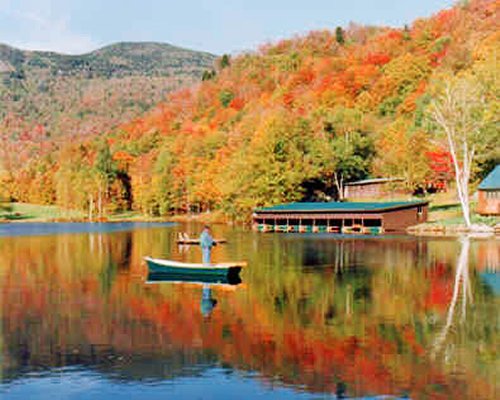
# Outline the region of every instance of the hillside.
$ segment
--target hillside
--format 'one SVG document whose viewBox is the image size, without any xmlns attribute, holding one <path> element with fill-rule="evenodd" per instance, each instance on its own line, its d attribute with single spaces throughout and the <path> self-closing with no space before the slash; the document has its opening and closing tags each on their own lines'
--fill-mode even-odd
<svg viewBox="0 0 500 400">
<path fill-rule="evenodd" d="M 198 82 L 204 71 L 212 67 L 215 57 L 211 54 L 193 51 L 161 43 L 117 43 L 83 55 L 67 55 L 38 51 L 24 51 L 0 44 L 0 117 L 14 119 L 19 130 L 31 133 L 35 129 L 49 136 L 83 136 L 104 131 L 138 115 L 164 99 L 168 92 Z"/>
<path fill-rule="evenodd" d="M 427 118 L 429 106 L 441 94 L 444 83 L 467 79 L 480 86 L 485 107 L 481 113 L 485 142 L 498 140 L 498 93 L 495 53 L 500 38 L 496 16 L 498 2 L 493 0 L 474 0 L 440 12 L 430 18 L 417 20 L 401 29 L 352 25 L 343 30 L 311 32 L 307 35 L 264 46 L 255 52 L 243 54 L 233 59 L 222 58 L 217 73 L 206 75 L 199 87 L 176 91 L 153 110 L 111 131 L 104 140 L 88 140 L 77 145 L 66 143 L 47 157 L 33 151 L 30 162 L 10 176 L 7 196 L 24 201 L 54 203 L 91 212 L 100 201 L 99 214 L 129 207 L 151 215 L 166 215 L 180 212 L 214 210 L 236 218 L 246 218 L 253 207 L 305 199 L 337 198 L 341 183 L 371 176 L 402 176 L 408 190 L 424 187 L 450 173 L 449 168 L 436 167 L 444 149 L 436 135 L 436 129 Z M 489 145 L 481 155 L 483 166 L 498 161 L 498 147 Z M 95 117 L 87 115 L 81 121 L 93 121 Z"/>
</svg>

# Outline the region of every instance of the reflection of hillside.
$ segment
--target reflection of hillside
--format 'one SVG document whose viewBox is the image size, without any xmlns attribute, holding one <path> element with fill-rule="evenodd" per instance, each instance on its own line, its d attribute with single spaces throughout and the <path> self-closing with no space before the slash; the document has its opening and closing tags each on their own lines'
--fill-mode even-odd
<svg viewBox="0 0 500 400">
<path fill-rule="evenodd" d="M 166 256 L 173 248 L 173 256 L 193 260 L 200 256 L 197 248 L 181 256 L 174 247 L 175 232 L 159 230 L 112 234 L 7 239 L 0 244 L 2 268 L 3 379 L 13 379 L 32 369 L 82 364 L 117 379 L 167 379 L 185 374 L 196 375 L 196 369 L 220 363 L 242 370 L 256 371 L 266 380 L 303 387 L 310 391 L 333 392 L 344 383 L 350 395 L 381 393 L 441 395 L 445 398 L 458 398 L 465 393 L 470 397 L 485 398 L 494 391 L 494 378 L 477 374 L 478 363 L 461 365 L 466 372 L 460 379 L 428 360 L 425 351 L 438 329 L 432 321 L 444 319 L 454 277 L 452 265 L 454 242 L 445 243 L 394 239 L 345 240 L 303 240 L 276 235 L 257 235 L 238 232 L 223 235 L 232 238 L 232 244 L 215 250 L 215 259 L 248 259 L 250 267 L 242 273 L 246 288 L 230 291 L 214 288 L 214 296 L 219 302 L 209 319 L 203 318 L 200 308 L 201 288 L 192 286 L 144 285 L 145 268 L 141 261 L 142 255 Z M 476 321 L 475 334 L 485 327 L 492 311 L 491 302 L 472 279 L 476 310 L 483 318 Z M 468 340 L 463 337 L 466 352 L 475 351 Z M 483 336 L 489 349 L 494 345 L 491 336 Z"/>
<path fill-rule="evenodd" d="M 67 349 L 53 348 L 51 354 L 43 355 L 31 355 L 26 347 L 19 347 L 20 353 L 16 356 L 23 361 L 14 368 L 5 368 L 3 372 L 2 383 L 12 382 L 35 370 L 43 370 L 49 367 L 54 368 L 60 368 L 72 366 L 94 370 L 104 375 L 109 379 L 124 381 L 159 381 L 187 376 L 195 376 L 201 374 L 205 370 L 216 365 L 217 358 L 213 353 L 205 351 L 195 351 L 186 353 L 185 349 L 179 349 L 175 351 L 149 353 L 132 353 L 122 352 L 108 345 L 92 345 L 88 346 L 71 347 Z"/>
</svg>

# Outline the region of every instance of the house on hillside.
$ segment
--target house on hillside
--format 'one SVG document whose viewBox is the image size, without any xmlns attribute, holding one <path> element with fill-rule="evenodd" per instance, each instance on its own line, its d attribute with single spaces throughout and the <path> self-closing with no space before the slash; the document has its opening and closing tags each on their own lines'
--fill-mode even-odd
<svg viewBox="0 0 500 400">
<path fill-rule="evenodd" d="M 374 179 L 368 179 L 347 183 L 344 186 L 344 197 L 350 200 L 371 198 L 375 198 L 379 199 L 384 198 L 389 198 L 406 193 L 401 188 L 400 182 L 404 182 L 402 178 L 376 178 Z"/>
<path fill-rule="evenodd" d="M 500 165 L 497 165 L 480 184 L 478 188 L 478 199 L 477 212 L 482 215 L 500 215 Z"/>
</svg>

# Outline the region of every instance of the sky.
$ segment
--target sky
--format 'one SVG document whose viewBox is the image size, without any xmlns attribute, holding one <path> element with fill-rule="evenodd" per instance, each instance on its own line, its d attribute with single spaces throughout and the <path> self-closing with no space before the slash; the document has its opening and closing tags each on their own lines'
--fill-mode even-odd
<svg viewBox="0 0 500 400">
<path fill-rule="evenodd" d="M 395 26 L 401 27 L 420 17 L 425 17 L 454 4 L 452 0 L 229 0 L 0 0 L 0 42 L 24 49 L 35 50 L 48 50 L 72 54 L 81 54 L 115 42 L 124 41 L 150 41 L 165 42 L 179 46 L 219 54 L 228 53 L 233 54 L 257 49 L 259 45 L 302 34 L 316 29 L 333 29 L 337 26 L 346 26 L 351 21 L 362 24 Z"/>
</svg>

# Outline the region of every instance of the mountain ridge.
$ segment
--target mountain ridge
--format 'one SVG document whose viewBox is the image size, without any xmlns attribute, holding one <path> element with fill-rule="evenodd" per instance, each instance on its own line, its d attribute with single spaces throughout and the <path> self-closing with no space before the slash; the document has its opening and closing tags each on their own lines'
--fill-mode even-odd
<svg viewBox="0 0 500 400">
<path fill-rule="evenodd" d="M 107 77 L 123 75 L 127 73 L 141 74 L 142 70 L 147 63 L 151 64 L 162 76 L 168 76 L 168 68 L 179 67 L 182 61 L 190 62 L 196 66 L 206 68 L 217 56 L 207 52 L 197 51 L 173 45 L 169 43 L 155 42 L 117 42 L 99 48 L 89 52 L 75 55 L 51 51 L 24 50 L 0 42 L 0 60 L 3 66 L 3 72 L 16 71 L 24 67 L 32 67 L 41 69 L 49 67 L 67 73 L 73 70 L 91 69 L 103 73 L 108 72 Z M 147 68 L 146 73 L 152 73 L 151 68 Z"/>
<path fill-rule="evenodd" d="M 180 88 L 193 85 L 200 81 L 203 73 L 213 67 L 216 56 L 206 52 L 200 52 L 160 42 L 117 42 L 81 55 L 72 55 L 43 51 L 22 50 L 6 44 L 0 44 L 0 120 L 8 116 L 15 120 L 19 130 L 30 132 L 41 127 L 47 136 L 86 136 L 108 130 L 120 123 L 138 116 L 166 98 L 167 93 Z M 16 140 L 16 133 L 11 133 L 11 139 Z"/>
</svg>

